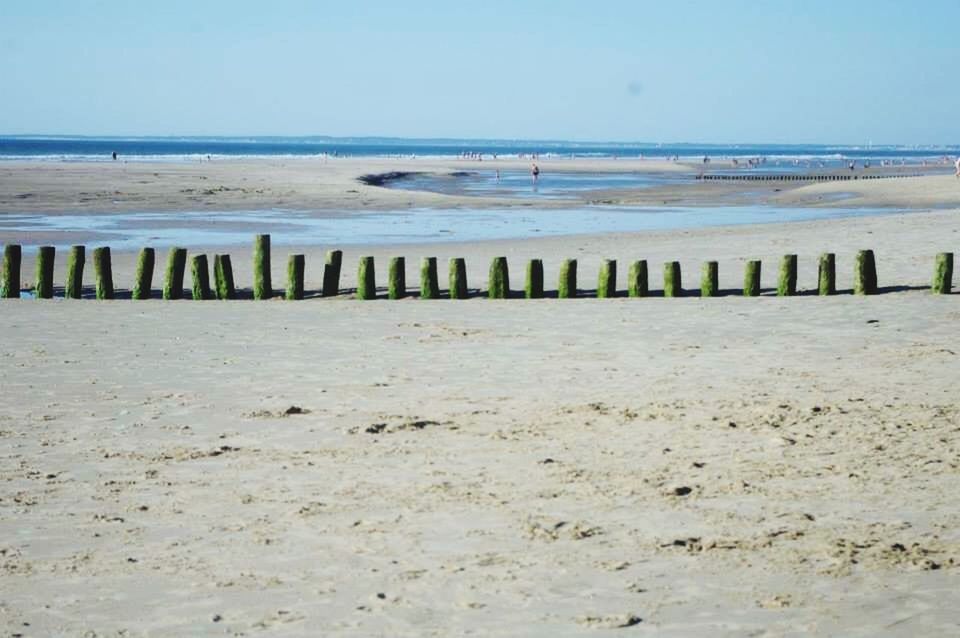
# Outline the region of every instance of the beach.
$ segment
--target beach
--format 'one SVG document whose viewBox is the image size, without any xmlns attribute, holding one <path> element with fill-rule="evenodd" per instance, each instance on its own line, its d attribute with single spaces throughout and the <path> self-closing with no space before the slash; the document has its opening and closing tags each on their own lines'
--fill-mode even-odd
<svg viewBox="0 0 960 638">
<path fill-rule="evenodd" d="M 210 210 L 210 225 L 231 211 L 291 210 L 322 218 L 382 211 L 587 206 L 598 198 L 610 205 L 874 207 L 887 214 L 793 222 L 489 240 L 324 245 L 288 243 L 273 246 L 272 287 L 282 296 L 287 253 L 305 253 L 308 299 L 298 302 L 1 300 L 4 323 L 1 418 L 0 622 L 9 635 L 592 635 L 613 629 L 638 635 L 946 635 L 957 632 L 958 518 L 958 296 L 929 294 L 935 254 L 958 249 L 960 186 L 952 174 L 822 183 L 710 183 L 696 181 L 697 166 L 652 160 L 544 160 L 542 171 L 654 173 L 691 176 L 674 184 L 531 201 L 381 188 L 357 181 L 363 175 L 494 170 L 489 161 L 360 158 L 193 162 L 5 162 L 0 165 L 0 214 L 81 215 Z M 417 289 L 419 258 L 437 256 L 445 289 L 447 259 L 465 257 L 471 300 L 353 300 L 357 261 L 373 255 L 383 298 L 389 257 L 406 256 L 408 287 Z M 511 289 L 522 290 L 527 259 L 543 259 L 547 291 L 556 291 L 560 261 L 578 259 L 582 299 L 484 300 L 491 258 L 508 257 Z M 647 259 L 653 298 L 591 299 L 602 259 L 617 259 L 622 294 L 630 261 Z M 717 260 L 721 297 L 660 298 L 663 263 L 680 261 L 686 290 L 697 290 L 702 262 Z M 854 255 L 864 248 L 876 252 L 881 295 L 852 296 Z M 345 295 L 319 298 L 324 252 L 343 248 Z M 190 249 L 231 253 L 238 287 L 251 287 L 251 243 Z M 798 297 L 773 295 L 782 255 L 798 254 Z M 838 296 L 817 297 L 817 256 L 836 253 Z M 741 297 L 745 261 L 762 259 L 762 297 Z M 130 289 L 137 252 L 114 253 L 115 286 Z M 0 232 L 0 243 L 57 241 L 39 232 Z M 530 162 L 503 159 L 500 170 L 525 170 Z M 23 281 L 32 282 L 33 260 L 24 259 Z M 58 254 L 56 282 L 63 282 L 63 258 Z"/>
</svg>

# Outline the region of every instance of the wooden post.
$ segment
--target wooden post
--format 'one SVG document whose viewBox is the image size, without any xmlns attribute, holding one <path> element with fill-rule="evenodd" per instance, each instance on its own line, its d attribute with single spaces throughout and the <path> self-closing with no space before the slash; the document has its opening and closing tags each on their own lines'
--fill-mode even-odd
<svg viewBox="0 0 960 638">
<path fill-rule="evenodd" d="M 616 294 L 616 260 L 603 259 L 601 263 L 598 276 L 597 293 L 597 298 L 613 298 Z"/>
<path fill-rule="evenodd" d="M 131 298 L 135 300 L 141 300 L 150 299 L 152 292 L 152 280 L 155 264 L 155 252 L 153 248 L 146 247 L 141 250 L 139 254 L 135 277 L 135 281 Z"/>
<path fill-rule="evenodd" d="M 302 300 L 304 297 L 304 284 L 305 256 L 302 254 L 292 254 L 288 256 L 287 271 L 287 283 L 284 296 L 286 300 Z"/>
<path fill-rule="evenodd" d="M 836 278 L 835 253 L 824 253 L 819 256 L 818 271 L 818 294 L 824 296 L 832 295 L 836 294 Z"/>
<path fill-rule="evenodd" d="M 744 277 L 743 292 L 743 296 L 750 297 L 760 296 L 761 287 L 760 283 L 761 279 L 761 260 L 751 260 L 746 262 Z"/>
<path fill-rule="evenodd" d="M 527 265 L 525 287 L 525 297 L 528 299 L 539 299 L 544 297 L 544 276 L 543 263 L 541 259 L 530 259 Z"/>
<path fill-rule="evenodd" d="M 437 261 L 436 257 L 425 257 L 421 259 L 420 272 L 420 299 L 439 299 L 439 286 L 437 265 Z"/>
<path fill-rule="evenodd" d="M 701 297 L 715 297 L 719 294 L 718 271 L 718 261 L 708 261 L 702 264 L 701 281 Z"/>
<path fill-rule="evenodd" d="M 229 255 L 214 255 L 214 272 L 216 292 L 217 298 L 221 300 L 228 300 L 235 299 L 236 295 L 232 270 L 232 264 Z"/>
<path fill-rule="evenodd" d="M 339 286 L 342 261 L 342 251 L 338 250 L 329 250 L 326 255 L 323 277 L 322 296 L 326 297 L 339 295 Z"/>
<path fill-rule="evenodd" d="M 191 263 L 192 287 L 192 296 L 193 300 L 208 300 L 213 298 L 210 288 L 208 260 L 205 254 L 192 256 Z"/>
<path fill-rule="evenodd" d="M 680 262 L 675 261 L 664 263 L 664 297 L 682 297 L 684 293 L 682 285 Z"/>
<path fill-rule="evenodd" d="M 405 257 L 394 257 L 389 260 L 388 277 L 388 299 L 400 299 L 406 297 L 405 261 Z"/>
<path fill-rule="evenodd" d="M 369 300 L 376 299 L 376 291 L 374 261 L 374 257 L 370 256 L 364 256 L 360 258 L 358 270 L 357 289 L 357 298 L 363 300 Z"/>
<path fill-rule="evenodd" d="M 85 247 L 81 245 L 74 245 L 68 254 L 64 297 L 70 299 L 80 299 L 82 296 L 82 285 L 83 273 L 85 262 Z"/>
<path fill-rule="evenodd" d="M 187 252 L 185 248 L 174 247 L 169 250 L 168 254 L 163 292 L 163 299 L 168 300 L 172 300 L 181 299 L 183 295 L 183 283 Z"/>
<path fill-rule="evenodd" d="M 777 292 L 778 296 L 792 296 L 796 295 L 797 276 L 797 254 L 787 254 L 782 257 L 779 275 Z"/>
<path fill-rule="evenodd" d="M 468 291 L 465 258 L 451 258 L 449 262 L 449 295 L 451 299 L 466 299 L 468 296 Z"/>
<path fill-rule="evenodd" d="M 93 260 L 96 282 L 96 298 L 99 300 L 107 300 L 114 299 L 114 290 L 112 276 L 111 251 L 109 247 L 99 247 L 94 249 L 93 254 Z"/>
<path fill-rule="evenodd" d="M 637 298 L 648 296 L 649 287 L 648 286 L 648 268 L 646 260 L 638 260 L 631 263 L 628 273 L 628 296 Z"/>
<path fill-rule="evenodd" d="M 493 258 L 490 268 L 489 277 L 489 299 L 505 299 L 509 297 L 510 293 L 508 264 L 506 257 L 501 256 Z"/>
<path fill-rule="evenodd" d="M 55 247 L 51 246 L 40 246 L 38 250 L 36 257 L 35 277 L 36 275 L 35 290 L 36 298 L 43 299 L 49 299 L 53 297 L 53 285 L 55 254 Z"/>
<path fill-rule="evenodd" d="M 269 234 L 261 234 L 255 236 L 253 256 L 253 295 L 255 300 L 263 300 L 270 299 L 273 295 L 271 275 L 271 246 Z"/>
<path fill-rule="evenodd" d="M 3 273 L 2 283 L 0 283 L 0 296 L 7 298 L 20 298 L 22 249 L 20 245 L 12 244 L 7 244 L 4 248 Z"/>
<path fill-rule="evenodd" d="M 877 293 L 878 279 L 874 254 L 872 250 L 862 250 L 857 253 L 855 260 L 854 292 L 858 295 L 872 295 Z"/>
<path fill-rule="evenodd" d="M 577 295 L 577 259 L 567 259 L 562 262 L 560 269 L 558 285 L 558 298 L 575 298 Z"/>
<path fill-rule="evenodd" d="M 953 253 L 949 252 L 940 253 L 936 256 L 933 280 L 931 289 L 934 294 L 950 294 L 952 286 L 953 262 Z"/>
</svg>

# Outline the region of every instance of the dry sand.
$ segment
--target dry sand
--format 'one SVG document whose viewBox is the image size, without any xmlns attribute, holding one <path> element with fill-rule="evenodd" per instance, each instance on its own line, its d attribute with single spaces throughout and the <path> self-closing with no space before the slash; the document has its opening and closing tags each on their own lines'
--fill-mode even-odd
<svg viewBox="0 0 960 638">
<path fill-rule="evenodd" d="M 560 258 L 581 258 L 581 288 L 592 288 L 600 257 L 648 258 L 655 288 L 665 259 L 680 259 L 690 288 L 703 259 L 719 259 L 722 288 L 739 288 L 744 258 L 765 258 L 764 286 L 773 286 L 775 259 L 787 251 L 800 254 L 800 288 L 813 288 L 817 253 L 836 251 L 840 288 L 850 287 L 851 257 L 858 248 L 876 249 L 884 294 L 875 297 L 564 300 L 358 302 L 346 298 L 283 302 L 4 301 L 0 415 L 0 625 L 9 635 L 551 635 L 744 635 L 943 636 L 960 632 L 958 408 L 960 297 L 927 293 L 934 252 L 957 249 L 960 227 L 954 210 L 854 219 L 646 234 L 396 247 L 349 247 L 343 280 L 351 285 L 357 256 L 407 254 L 411 287 L 420 255 L 467 256 L 472 286 L 482 286 L 491 255 L 509 255 L 514 288 L 522 283 L 522 259 L 541 256 L 552 288 Z M 319 286 L 321 248 L 309 247 L 307 286 Z M 249 251 L 235 251 L 238 283 L 249 286 Z M 131 278 L 132 255 L 120 254 L 116 263 L 118 287 Z M 274 279 L 281 288 L 282 252 L 275 250 Z"/>
</svg>

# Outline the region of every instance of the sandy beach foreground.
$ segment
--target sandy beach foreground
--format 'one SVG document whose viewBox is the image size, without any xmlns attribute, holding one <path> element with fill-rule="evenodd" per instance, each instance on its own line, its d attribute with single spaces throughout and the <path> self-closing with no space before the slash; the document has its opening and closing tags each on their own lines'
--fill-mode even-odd
<svg viewBox="0 0 960 638">
<path fill-rule="evenodd" d="M 491 256 L 508 255 L 514 289 L 521 286 L 524 259 L 543 258 L 551 288 L 561 258 L 581 259 L 581 289 L 594 288 L 601 257 L 623 262 L 648 258 L 652 287 L 658 288 L 662 261 L 680 260 L 688 288 L 695 288 L 701 262 L 718 259 L 724 296 L 713 299 L 354 301 L 348 296 L 292 302 L 3 300 L 0 381 L 0 625 L 8 635 L 385 635 L 594 635 L 602 629 L 647 636 L 950 635 L 960 632 L 958 406 L 960 296 L 928 293 L 934 253 L 959 249 L 953 177 L 935 176 L 803 186 L 775 195 L 810 202 L 836 188 L 856 188 L 861 204 L 943 210 L 785 224 L 485 242 L 344 247 L 344 286 L 353 284 L 357 257 L 406 255 L 411 289 L 419 256 L 466 257 L 471 288 L 484 287 Z M 188 169 L 159 167 L 162 184 L 134 186 L 148 165 L 100 167 L 144 199 L 70 203 L 97 178 L 92 166 L 5 166 L 0 167 L 2 212 L 183 209 L 186 194 L 172 188 Z M 798 253 L 800 290 L 814 288 L 818 253 L 837 253 L 839 288 L 849 290 L 855 251 L 876 250 L 882 295 L 740 298 L 744 259 L 764 259 L 763 286 L 772 288 L 780 255 Z M 358 165 L 312 195 L 269 167 L 256 174 L 291 208 L 361 210 L 366 197 L 371 206 L 477 204 L 469 198 L 353 186 Z M 274 250 L 274 288 L 282 288 L 285 252 L 307 252 L 307 289 L 320 285 L 323 246 L 280 246 Z M 262 207 L 271 196 L 230 191 L 206 196 L 215 210 Z M 118 289 L 130 287 L 135 252 L 119 252 L 113 264 Z M 238 286 L 250 287 L 250 251 L 233 247 Z M 242 181 L 241 163 L 197 167 Z M 0 236 L 0 241 L 46 241 L 44 237 Z"/>
<path fill-rule="evenodd" d="M 70 303 L 4 302 L 2 445 L 2 622 L 6 633 L 29 635 L 453 635 L 577 635 L 627 625 L 631 635 L 947 635 L 957 632 L 958 524 L 957 306 L 953 297 L 883 295 L 873 298 L 718 300 L 579 301 L 559 302 L 411 303 Z"/>
</svg>

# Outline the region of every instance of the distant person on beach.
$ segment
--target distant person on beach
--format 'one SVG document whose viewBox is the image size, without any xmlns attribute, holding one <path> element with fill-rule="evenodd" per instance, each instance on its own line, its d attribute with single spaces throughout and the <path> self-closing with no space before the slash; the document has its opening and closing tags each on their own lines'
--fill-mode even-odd
<svg viewBox="0 0 960 638">
<path fill-rule="evenodd" d="M 956 160 L 954 165 L 955 167 L 955 176 L 960 179 L 960 156 L 958 156 L 957 160 Z"/>
<path fill-rule="evenodd" d="M 532 180 L 535 185 L 538 181 L 540 170 L 537 164 L 533 163 L 531 166 L 531 170 Z"/>
<path fill-rule="evenodd" d="M 500 170 L 498 169 L 497 168 L 495 176 L 497 184 L 498 183 L 500 183 L 501 179 Z"/>
<path fill-rule="evenodd" d="M 112 158 L 113 160 L 117 160 L 118 159 L 118 155 L 116 151 L 112 152 Z"/>
</svg>

